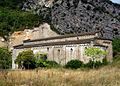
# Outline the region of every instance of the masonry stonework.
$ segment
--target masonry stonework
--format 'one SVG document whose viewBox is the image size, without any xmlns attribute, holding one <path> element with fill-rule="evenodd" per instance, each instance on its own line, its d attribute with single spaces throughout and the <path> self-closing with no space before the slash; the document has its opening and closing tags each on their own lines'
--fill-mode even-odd
<svg viewBox="0 0 120 86">
<path fill-rule="evenodd" d="M 18 54 L 24 50 L 28 50 L 29 49 L 33 50 L 34 53 L 40 52 L 41 53 L 46 53 L 47 55 L 47 59 L 52 61 L 56 61 L 58 63 L 62 65 L 64 65 L 69 61 L 73 59 L 77 59 L 83 61 L 85 63 L 87 63 L 89 61 L 90 57 L 87 57 L 85 54 L 85 48 L 92 47 L 98 47 L 107 51 L 108 53 L 109 54 L 105 57 L 110 61 L 112 61 L 112 41 L 107 39 L 101 38 L 99 36 L 99 32 L 89 33 L 78 34 L 60 35 L 57 34 L 51 30 L 50 29 L 49 27 L 45 28 L 46 26 L 46 25 L 43 27 L 35 28 L 34 30 L 30 30 L 28 34 L 27 32 L 27 36 L 26 33 L 24 34 L 24 38 L 25 36 L 29 37 L 26 39 L 21 39 L 21 41 L 20 43 L 16 43 L 13 47 L 13 52 L 12 67 L 13 69 L 17 68 L 17 66 L 14 61 L 18 55 Z M 18 39 L 14 39 L 15 41 Z M 23 34 L 24 33 L 20 34 L 23 35 Z M 20 37 L 22 38 L 22 36 Z M 43 28 L 45 29 L 42 29 Z M 17 45 L 18 44 L 20 45 Z"/>
</svg>

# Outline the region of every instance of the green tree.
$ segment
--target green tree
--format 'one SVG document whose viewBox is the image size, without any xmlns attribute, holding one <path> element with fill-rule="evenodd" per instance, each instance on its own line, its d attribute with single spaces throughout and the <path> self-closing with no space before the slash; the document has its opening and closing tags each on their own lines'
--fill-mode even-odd
<svg viewBox="0 0 120 86">
<path fill-rule="evenodd" d="M 11 68 L 12 64 L 12 56 L 10 51 L 6 48 L 0 48 L 0 69 L 7 69 Z"/>
<path fill-rule="evenodd" d="M 16 63 L 18 64 L 19 68 L 24 67 L 26 69 L 34 69 L 36 64 L 35 65 L 35 60 L 34 55 L 32 50 L 25 50 L 27 51 L 20 52 L 18 56 L 17 55 Z"/>
<path fill-rule="evenodd" d="M 27 0 L 0 0 L 0 6 L 4 7 L 8 7 L 12 9 L 20 9 L 22 6 L 24 1 L 25 2 Z"/>
<path fill-rule="evenodd" d="M 99 49 L 101 48 L 89 47 L 91 48 L 86 48 L 85 51 L 85 55 L 89 56 L 90 58 L 91 56 L 91 60 L 94 62 L 95 62 L 97 58 L 104 57 L 106 57 L 104 56 L 108 53 L 106 51 Z M 93 69 L 95 66 L 95 64 L 93 64 Z"/>
<path fill-rule="evenodd" d="M 39 16 L 35 14 L 33 14 L 30 12 L 26 12 L 18 10 L 8 9 L 10 8 L 4 8 L 0 7 L 0 36 L 5 37 L 3 38 L 7 40 L 9 36 L 12 32 L 20 30 L 24 30 L 26 28 L 31 28 L 37 26 L 42 23 L 42 17 Z"/>
</svg>

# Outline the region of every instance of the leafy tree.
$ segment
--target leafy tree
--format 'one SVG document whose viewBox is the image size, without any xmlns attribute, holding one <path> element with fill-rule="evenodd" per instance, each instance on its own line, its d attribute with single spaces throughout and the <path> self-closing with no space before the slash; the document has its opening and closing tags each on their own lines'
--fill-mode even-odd
<svg viewBox="0 0 120 86">
<path fill-rule="evenodd" d="M 18 56 L 17 55 L 16 63 L 18 64 L 19 68 L 24 67 L 26 69 L 31 69 L 35 68 L 35 64 L 36 66 L 35 61 L 34 55 L 32 50 L 25 50 L 27 51 L 20 52 Z"/>
<path fill-rule="evenodd" d="M 7 69 L 11 68 L 12 64 L 12 56 L 10 51 L 6 48 L 0 48 L 0 69 Z"/>
<path fill-rule="evenodd" d="M 18 30 L 22 30 L 26 28 L 31 28 L 37 26 L 41 23 L 42 23 L 42 17 L 39 16 L 31 13 L 30 12 L 26 12 L 18 10 L 14 10 L 7 8 L 2 8 L 1 6 L 0 11 L 0 36 L 4 37 L 6 40 L 8 39 L 9 35 L 13 32 Z"/>
<path fill-rule="evenodd" d="M 1 36 L 7 41 L 8 41 L 10 34 L 15 31 L 19 30 L 23 30 L 27 28 L 31 28 L 37 26 L 43 22 L 42 19 L 43 17 L 36 15 L 38 14 L 34 14 L 31 12 L 25 12 L 21 10 L 21 9 L 23 5 L 23 3 L 27 0 L 0 0 L 0 36 Z"/>
<path fill-rule="evenodd" d="M 60 66 L 57 62 L 53 61 L 48 61 L 47 58 L 47 54 L 45 53 L 41 53 L 39 52 L 34 55 L 36 60 L 35 63 L 36 61 L 36 67 L 45 67 L 50 68 L 55 67 L 53 68 L 60 67 Z"/>
<path fill-rule="evenodd" d="M 91 61 L 95 62 L 97 58 L 104 57 L 106 57 L 104 56 L 108 53 L 106 51 L 99 49 L 101 48 L 89 47 L 91 48 L 86 48 L 85 51 L 85 55 L 89 56 L 90 58 L 91 56 Z M 94 69 L 95 65 L 93 62 L 93 67 Z"/>
<path fill-rule="evenodd" d="M 23 2 L 27 1 L 25 0 L 0 0 L 0 6 L 4 7 L 8 7 L 12 9 L 20 9 L 22 6 Z"/>
</svg>

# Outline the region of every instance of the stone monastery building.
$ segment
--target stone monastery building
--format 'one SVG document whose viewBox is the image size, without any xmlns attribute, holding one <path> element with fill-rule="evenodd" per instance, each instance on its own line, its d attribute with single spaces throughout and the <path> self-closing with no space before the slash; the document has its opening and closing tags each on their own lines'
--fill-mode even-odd
<svg viewBox="0 0 120 86">
<path fill-rule="evenodd" d="M 37 28 L 35 28 L 32 30 L 28 30 L 16 32 L 11 36 L 11 46 L 10 46 L 13 51 L 12 66 L 13 69 L 17 68 L 17 66 L 14 61 L 19 53 L 25 50 L 29 49 L 33 50 L 34 53 L 38 53 L 38 52 L 42 53 L 46 53 L 47 55 L 47 59 L 49 60 L 53 60 L 63 65 L 67 63 L 69 61 L 73 59 L 78 59 L 86 63 L 87 62 L 89 61 L 89 57 L 86 56 L 84 52 L 85 49 L 89 47 L 98 47 L 102 49 L 107 51 L 108 53 L 106 57 L 110 62 L 112 59 L 112 41 L 108 39 L 101 38 L 99 35 L 99 31 L 97 32 L 92 33 L 74 34 L 59 35 L 55 33 L 55 32 L 51 30 L 49 25 L 45 23 L 46 24 L 44 24 Z"/>
</svg>

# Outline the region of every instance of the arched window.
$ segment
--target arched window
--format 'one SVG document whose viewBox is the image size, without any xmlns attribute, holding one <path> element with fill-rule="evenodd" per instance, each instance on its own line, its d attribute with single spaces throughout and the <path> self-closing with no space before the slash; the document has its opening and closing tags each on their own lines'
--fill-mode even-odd
<svg viewBox="0 0 120 86">
<path fill-rule="evenodd" d="M 60 49 L 58 49 L 58 57 L 60 54 Z"/>
<path fill-rule="evenodd" d="M 70 50 L 71 56 L 73 52 L 73 51 L 72 47 Z"/>
<path fill-rule="evenodd" d="M 87 49 L 87 47 L 84 48 Z"/>
<path fill-rule="evenodd" d="M 71 49 L 71 53 L 73 51 L 72 47 Z"/>
<path fill-rule="evenodd" d="M 49 53 L 49 48 L 47 46 L 47 50 Z"/>
</svg>

